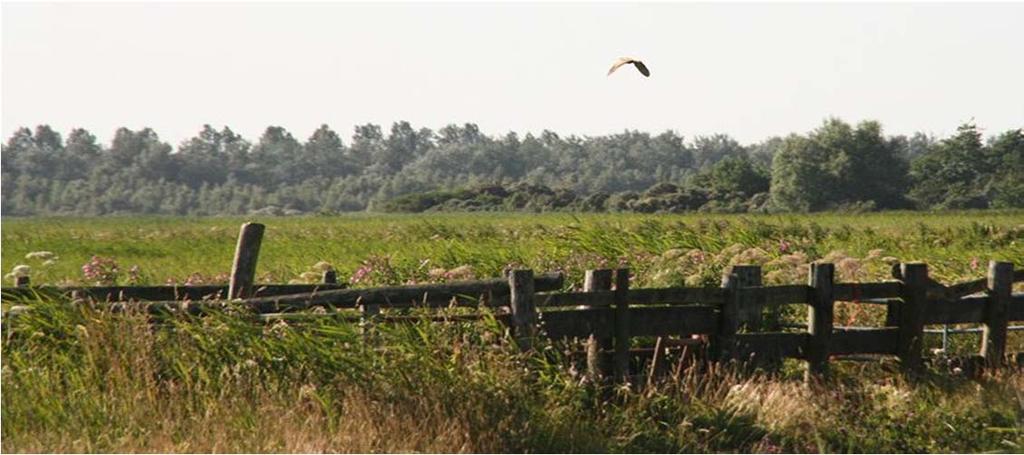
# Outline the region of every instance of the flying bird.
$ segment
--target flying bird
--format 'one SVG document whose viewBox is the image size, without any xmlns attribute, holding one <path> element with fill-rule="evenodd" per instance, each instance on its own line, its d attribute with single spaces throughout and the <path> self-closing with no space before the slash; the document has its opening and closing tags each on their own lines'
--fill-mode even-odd
<svg viewBox="0 0 1024 455">
<path fill-rule="evenodd" d="M 610 76 L 615 71 L 620 67 L 627 64 L 633 64 L 643 76 L 648 77 L 651 75 L 647 67 L 640 61 L 636 59 L 628 57 L 622 57 L 617 60 L 609 70 L 607 74 Z"/>
</svg>

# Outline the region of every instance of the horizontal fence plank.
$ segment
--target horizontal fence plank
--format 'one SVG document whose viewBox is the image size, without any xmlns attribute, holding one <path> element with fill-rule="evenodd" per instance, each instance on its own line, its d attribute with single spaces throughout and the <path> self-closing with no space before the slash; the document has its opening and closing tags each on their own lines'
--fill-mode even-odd
<svg viewBox="0 0 1024 455">
<path fill-rule="evenodd" d="M 1024 293 L 1019 293 L 1011 295 L 1011 300 L 1007 310 L 1007 315 L 1008 321 L 1024 321 Z"/>
<path fill-rule="evenodd" d="M 988 296 L 981 296 L 979 297 L 966 297 L 955 300 L 933 300 L 928 302 L 924 314 L 924 318 L 925 324 L 947 324 L 970 323 L 977 323 L 983 321 L 986 301 L 988 300 Z"/>
<path fill-rule="evenodd" d="M 736 358 L 743 360 L 750 360 L 760 358 L 803 358 L 810 338 L 809 333 L 795 333 L 767 332 L 765 333 L 745 333 L 736 335 Z"/>
<path fill-rule="evenodd" d="M 275 322 L 279 321 L 292 322 L 314 322 L 322 320 L 338 320 L 357 324 L 364 320 L 364 316 L 349 313 L 319 314 L 305 312 L 303 313 L 275 313 L 259 314 L 259 320 L 266 322 Z M 472 314 L 470 315 L 439 315 L 419 316 L 415 315 L 393 316 L 378 316 L 373 318 L 374 323 L 382 323 L 387 324 L 428 322 L 441 323 L 475 322 L 484 319 L 484 314 Z M 495 319 L 504 323 L 510 316 L 506 315 L 494 315 Z"/>
<path fill-rule="evenodd" d="M 714 331 L 717 321 L 714 308 L 710 306 L 696 305 L 688 306 L 643 308 L 633 307 L 629 308 L 630 332 L 632 337 L 649 336 L 685 336 L 693 334 L 708 334 Z M 593 334 L 598 337 L 611 335 L 613 330 L 614 312 L 609 308 L 557 311 L 542 312 L 540 318 L 544 330 L 550 338 L 583 337 Z"/>
<path fill-rule="evenodd" d="M 899 337 L 899 328 L 837 328 L 832 335 L 829 353 L 833 355 L 860 354 L 896 354 Z"/>
<path fill-rule="evenodd" d="M 951 285 L 945 287 L 942 293 L 946 299 L 953 299 L 980 292 L 986 291 L 988 282 L 986 277 L 980 279 Z M 1020 270 L 1015 270 L 1012 277 L 1012 282 L 1020 282 L 1024 281 L 1024 269 Z"/>
<path fill-rule="evenodd" d="M 577 292 L 561 293 L 539 294 L 535 296 L 536 307 L 556 307 L 581 305 L 594 306 L 611 306 L 614 296 L 614 291 L 593 291 L 591 292 Z"/>
<path fill-rule="evenodd" d="M 542 327 L 542 331 L 550 338 L 556 339 L 568 337 L 586 337 L 592 334 L 598 337 L 606 337 L 611 336 L 613 329 L 613 310 L 609 308 L 595 308 L 591 309 L 541 312 L 539 317 Z"/>
<path fill-rule="evenodd" d="M 741 294 L 741 300 L 746 301 L 760 302 L 763 305 L 774 306 L 792 304 L 807 304 L 810 297 L 811 287 L 804 285 L 780 285 L 782 286 L 750 287 L 738 288 L 737 292 Z"/>
<path fill-rule="evenodd" d="M 679 287 L 677 288 L 648 288 L 632 289 L 628 292 L 627 299 L 631 305 L 660 304 L 697 304 L 718 305 L 724 301 L 724 290 L 716 287 L 703 287 L 697 288 Z"/>
<path fill-rule="evenodd" d="M 632 336 L 686 336 L 694 334 L 712 334 L 717 326 L 717 318 L 713 307 L 702 305 L 667 307 L 659 308 L 631 308 L 630 317 L 631 325 L 630 332 Z"/>
<path fill-rule="evenodd" d="M 493 306 L 498 306 L 508 299 L 496 300 L 490 297 L 496 294 L 507 295 L 510 291 L 508 279 L 501 278 L 488 280 L 457 282 L 451 283 L 359 289 L 333 290 L 314 294 L 301 294 L 263 298 L 246 299 L 244 303 L 262 313 L 283 309 L 298 309 L 318 305 L 328 305 L 338 307 L 354 307 L 358 305 L 379 305 L 383 308 L 396 308 L 416 306 L 435 307 L 446 307 L 453 303 L 473 306 L 482 296 Z M 564 276 L 559 273 L 536 275 L 534 285 L 536 291 L 549 291 L 560 289 L 564 282 Z"/>
<path fill-rule="evenodd" d="M 902 283 L 894 281 L 892 282 L 866 283 L 839 283 L 834 285 L 833 290 L 834 300 L 841 301 L 859 302 L 865 300 L 875 299 L 896 298 L 900 297 L 902 292 Z"/>
<path fill-rule="evenodd" d="M 724 294 L 720 288 L 662 288 L 632 289 L 627 292 L 627 302 L 632 305 L 671 304 L 678 305 L 701 304 L 716 305 L 721 304 Z M 594 291 L 592 292 L 582 292 L 539 294 L 536 299 L 538 307 L 550 307 L 584 305 L 591 306 L 609 306 L 613 304 L 614 291 Z"/>
<path fill-rule="evenodd" d="M 240 300 L 233 305 L 248 308 L 260 313 L 276 313 L 306 309 L 316 306 L 330 306 L 338 308 L 354 308 L 360 305 L 379 305 L 384 308 L 435 307 L 461 306 L 476 307 L 481 303 L 478 299 L 483 297 L 490 306 L 500 306 L 508 302 L 509 285 L 507 279 L 486 280 L 438 284 L 357 289 L 341 289 Z M 177 301 L 148 301 L 144 302 L 113 302 L 111 307 L 121 309 L 136 309 L 153 313 L 185 310 L 193 314 L 224 307 L 224 301 L 194 301 L 187 304 Z M 561 288 L 565 279 L 559 272 L 535 276 L 535 289 L 549 291 Z"/>
<path fill-rule="evenodd" d="M 158 301 L 215 299 L 227 297 L 228 285 L 184 285 L 182 286 L 93 286 L 89 287 L 43 286 L 20 288 L 3 288 L 2 293 L 5 298 L 31 298 L 35 295 L 69 295 L 77 293 L 84 297 L 100 301 L 122 301 L 137 300 Z M 315 292 L 329 290 L 346 289 L 348 284 L 269 284 L 254 286 L 255 296 L 268 296 Z"/>
</svg>

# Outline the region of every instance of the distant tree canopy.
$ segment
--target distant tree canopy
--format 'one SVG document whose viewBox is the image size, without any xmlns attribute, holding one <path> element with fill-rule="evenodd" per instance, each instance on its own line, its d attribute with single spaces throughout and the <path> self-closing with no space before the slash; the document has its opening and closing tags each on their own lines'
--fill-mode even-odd
<svg viewBox="0 0 1024 455">
<path fill-rule="evenodd" d="M 271 126 L 253 143 L 225 127 L 219 130 L 208 125 L 174 148 L 150 129 L 118 129 L 109 145 L 98 144 L 96 136 L 82 128 L 70 131 L 66 138 L 46 125 L 18 129 L 2 146 L 2 213 L 9 216 L 52 215 L 155 214 L 195 215 L 325 213 L 352 211 L 526 210 L 674 212 L 702 210 L 719 212 L 1024 207 L 1024 128 L 1003 132 L 986 140 L 974 124 L 962 124 L 955 135 L 938 140 L 926 134 L 886 137 L 879 122 L 869 121 L 854 125 L 830 118 L 814 131 L 743 145 L 725 134 L 698 136 L 689 141 L 671 130 L 656 135 L 635 131 L 593 137 L 561 136 L 548 130 L 539 134 L 487 136 L 474 124 L 449 125 L 435 131 L 396 121 L 388 130 L 373 124 L 357 126 L 348 142 L 325 124 L 302 142 L 281 126 Z"/>
</svg>

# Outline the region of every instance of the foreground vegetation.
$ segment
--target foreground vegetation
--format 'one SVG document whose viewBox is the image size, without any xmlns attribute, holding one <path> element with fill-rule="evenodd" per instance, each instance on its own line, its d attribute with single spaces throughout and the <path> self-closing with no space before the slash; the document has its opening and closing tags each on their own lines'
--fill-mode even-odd
<svg viewBox="0 0 1024 455">
<path fill-rule="evenodd" d="M 608 402 L 555 355 L 520 355 L 493 321 L 461 326 L 425 323 L 381 329 L 376 350 L 367 348 L 356 325 L 326 321 L 305 326 L 261 325 L 230 313 L 199 320 L 175 319 L 154 330 L 142 315 L 100 313 L 55 302 L 30 302 L 35 309 L 14 325 L 5 325 L 2 410 L 4 451 L 207 452 L 425 451 L 430 452 L 694 452 L 717 451 L 792 452 L 934 452 L 1019 451 L 1024 449 L 1024 375 L 1014 372 L 974 381 L 932 374 L 908 383 L 888 364 L 841 365 L 833 382 L 804 386 L 793 372 L 772 378 L 744 377 L 725 371 L 699 372 L 689 369 L 652 387 L 616 390 Z"/>
<path fill-rule="evenodd" d="M 262 324 L 241 313 L 163 320 L 154 327 L 143 315 L 104 313 L 65 301 L 27 301 L 34 310 L 3 322 L 2 445 L 3 451 L 258 451 L 604 452 L 745 451 L 967 452 L 1024 450 L 1024 372 L 1008 372 L 974 381 L 936 369 L 913 381 L 903 378 L 891 362 L 836 362 L 832 382 L 803 386 L 799 364 L 788 364 L 776 377 L 749 377 L 722 370 L 706 372 L 685 369 L 655 386 L 616 390 L 608 400 L 579 375 L 559 344 L 541 345 L 542 356 L 520 354 L 493 320 L 461 325 L 419 324 L 380 328 L 367 346 L 358 326 L 327 319 L 305 324 Z M 312 281 L 328 263 L 354 286 L 493 277 L 509 266 L 568 272 L 567 286 L 581 286 L 583 269 L 630 265 L 637 285 L 717 285 L 722 271 L 731 264 L 762 264 L 767 283 L 805 283 L 807 262 L 832 260 L 842 281 L 884 280 L 893 261 L 927 261 L 932 277 L 947 283 L 982 277 L 989 259 L 1019 262 L 1024 255 L 1024 212 L 985 212 L 759 216 L 515 215 L 352 216 L 259 219 L 268 225 L 258 266 L 262 282 Z M 225 282 L 241 218 L 4 219 L 1 250 L 4 271 L 28 264 L 34 284 Z M 836 323 L 871 324 L 878 316 L 840 303 Z M 961 354 L 977 349 L 978 337 L 962 336 L 955 347 Z M 1024 338 L 1011 336 L 1008 351 L 1024 351 Z M 937 347 L 936 335 L 926 340 L 929 349 Z"/>
</svg>

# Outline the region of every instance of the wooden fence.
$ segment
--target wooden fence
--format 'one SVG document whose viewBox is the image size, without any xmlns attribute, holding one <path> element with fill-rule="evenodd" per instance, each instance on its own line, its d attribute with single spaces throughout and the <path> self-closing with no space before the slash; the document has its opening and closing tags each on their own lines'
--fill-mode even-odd
<svg viewBox="0 0 1024 455">
<path fill-rule="evenodd" d="M 841 283 L 834 280 L 834 265 L 825 263 L 810 264 L 806 285 L 763 286 L 759 266 L 734 266 L 727 272 L 720 287 L 631 288 L 629 269 L 586 271 L 583 292 L 565 292 L 562 274 L 536 274 L 530 270 L 511 270 L 506 278 L 465 282 L 346 290 L 329 271 L 320 285 L 255 285 L 255 265 L 263 229 L 249 224 L 242 226 L 230 286 L 64 287 L 29 287 L 27 279 L 20 281 L 21 287 L 3 289 L 4 299 L 38 293 L 60 293 L 106 302 L 114 307 L 135 306 L 152 312 L 185 311 L 196 314 L 225 305 L 224 296 L 236 297 L 230 304 L 246 306 L 270 319 L 314 307 L 360 310 L 352 319 L 385 323 L 409 320 L 408 316 L 393 316 L 381 310 L 419 307 L 442 308 L 457 306 L 492 308 L 523 349 L 529 350 L 538 339 L 587 339 L 587 365 L 591 377 L 631 378 L 631 356 L 638 339 L 655 339 L 654 363 L 666 339 L 700 336 L 709 342 L 711 360 L 768 366 L 788 357 L 807 361 L 809 377 L 828 374 L 830 357 L 871 354 L 896 356 L 908 372 L 921 369 L 925 326 L 937 324 L 981 323 L 983 330 L 978 359 L 993 369 L 1005 364 L 1008 321 L 1024 321 L 1024 294 L 1012 294 L 1012 283 L 1024 280 L 1024 271 L 1014 271 L 1012 262 L 990 262 L 987 278 L 945 287 L 929 278 L 927 264 L 903 263 L 893 272 L 897 280 L 871 283 Z M 887 317 L 883 327 L 855 328 L 836 326 L 833 315 L 835 302 L 885 306 Z M 787 305 L 807 306 L 806 330 L 797 332 L 761 331 L 763 309 Z M 438 317 L 446 322 L 480 317 L 471 315 Z"/>
</svg>

